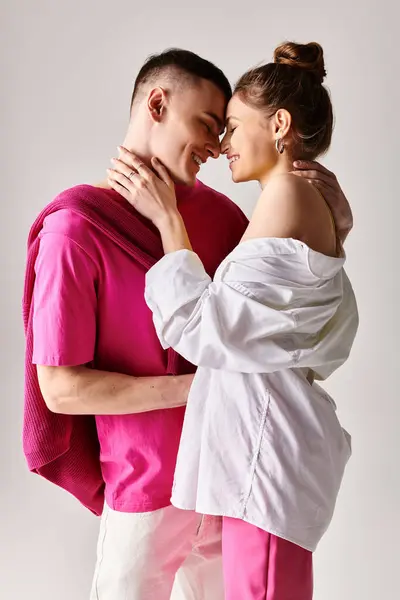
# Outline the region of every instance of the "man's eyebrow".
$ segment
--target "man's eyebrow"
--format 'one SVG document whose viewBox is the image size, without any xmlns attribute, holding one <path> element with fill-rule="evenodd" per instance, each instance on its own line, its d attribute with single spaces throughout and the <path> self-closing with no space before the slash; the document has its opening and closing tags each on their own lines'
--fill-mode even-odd
<svg viewBox="0 0 400 600">
<path fill-rule="evenodd" d="M 225 125 L 224 124 L 221 120 L 215 113 L 207 111 L 205 111 L 205 114 L 215 121 L 216 124 L 218 128 L 219 133 L 221 134 L 223 133 L 225 129 Z"/>
</svg>

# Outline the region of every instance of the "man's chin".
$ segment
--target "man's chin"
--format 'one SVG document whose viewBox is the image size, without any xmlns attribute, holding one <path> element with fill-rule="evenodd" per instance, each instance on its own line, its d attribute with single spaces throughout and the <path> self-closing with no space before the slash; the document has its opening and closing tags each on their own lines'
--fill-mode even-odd
<svg viewBox="0 0 400 600">
<path fill-rule="evenodd" d="M 193 187 L 196 185 L 196 181 L 197 181 L 196 175 L 192 174 L 194 175 L 187 176 L 189 175 L 183 176 L 179 176 L 173 177 L 173 178 L 175 185 L 179 185 L 187 187 Z"/>
</svg>

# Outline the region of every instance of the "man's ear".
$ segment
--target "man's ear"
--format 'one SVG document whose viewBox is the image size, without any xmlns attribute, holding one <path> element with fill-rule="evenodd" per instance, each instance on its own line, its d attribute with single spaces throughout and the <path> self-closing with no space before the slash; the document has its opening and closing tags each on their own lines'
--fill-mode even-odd
<svg viewBox="0 0 400 600">
<path fill-rule="evenodd" d="M 167 92 L 161 87 L 156 87 L 151 90 L 148 96 L 147 101 L 147 106 L 150 116 L 154 121 L 159 122 L 163 119 L 166 109 L 168 97 L 167 96 Z"/>
</svg>

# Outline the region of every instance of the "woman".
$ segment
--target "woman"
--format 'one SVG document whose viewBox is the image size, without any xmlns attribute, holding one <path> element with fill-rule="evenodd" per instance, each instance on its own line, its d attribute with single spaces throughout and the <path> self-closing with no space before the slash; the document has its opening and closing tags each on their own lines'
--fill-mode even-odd
<svg viewBox="0 0 400 600">
<path fill-rule="evenodd" d="M 334 402 L 313 380 L 326 378 L 348 358 L 358 324 L 356 301 L 343 267 L 345 261 L 328 206 L 315 187 L 291 174 L 293 160 L 314 160 L 330 147 L 333 118 L 330 96 L 322 84 L 325 73 L 322 47 L 315 43 L 304 45 L 286 43 L 276 49 L 274 62 L 249 71 L 240 78 L 227 111 L 227 130 L 221 146 L 228 158 L 234 182 L 258 180 L 263 190 L 241 244 L 226 258 L 211 281 L 193 250 L 177 206 L 173 183 L 163 165 L 153 158 L 155 174 L 124 150 L 114 170 L 109 172 L 109 183 L 159 228 L 166 256 L 147 273 L 146 296 L 162 346 L 171 347 L 199 367 L 191 389 L 175 475 L 172 503 L 179 508 L 223 516 L 223 553 L 226 599 L 231 600 L 309 600 L 312 596 L 312 554 L 330 522 L 347 460 L 351 453 L 349 435 L 342 428 L 336 416 Z"/>
</svg>

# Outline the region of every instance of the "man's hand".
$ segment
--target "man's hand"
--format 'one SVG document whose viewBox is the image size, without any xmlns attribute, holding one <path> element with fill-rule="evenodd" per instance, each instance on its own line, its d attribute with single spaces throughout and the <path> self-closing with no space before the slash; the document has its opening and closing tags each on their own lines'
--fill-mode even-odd
<svg viewBox="0 0 400 600">
<path fill-rule="evenodd" d="M 341 188 L 334 173 L 330 171 L 317 162 L 313 161 L 296 161 L 294 164 L 295 169 L 292 173 L 306 179 L 320 191 L 327 203 L 331 211 L 336 224 L 337 234 L 342 245 L 353 226 L 353 217 L 350 205 Z"/>
</svg>

